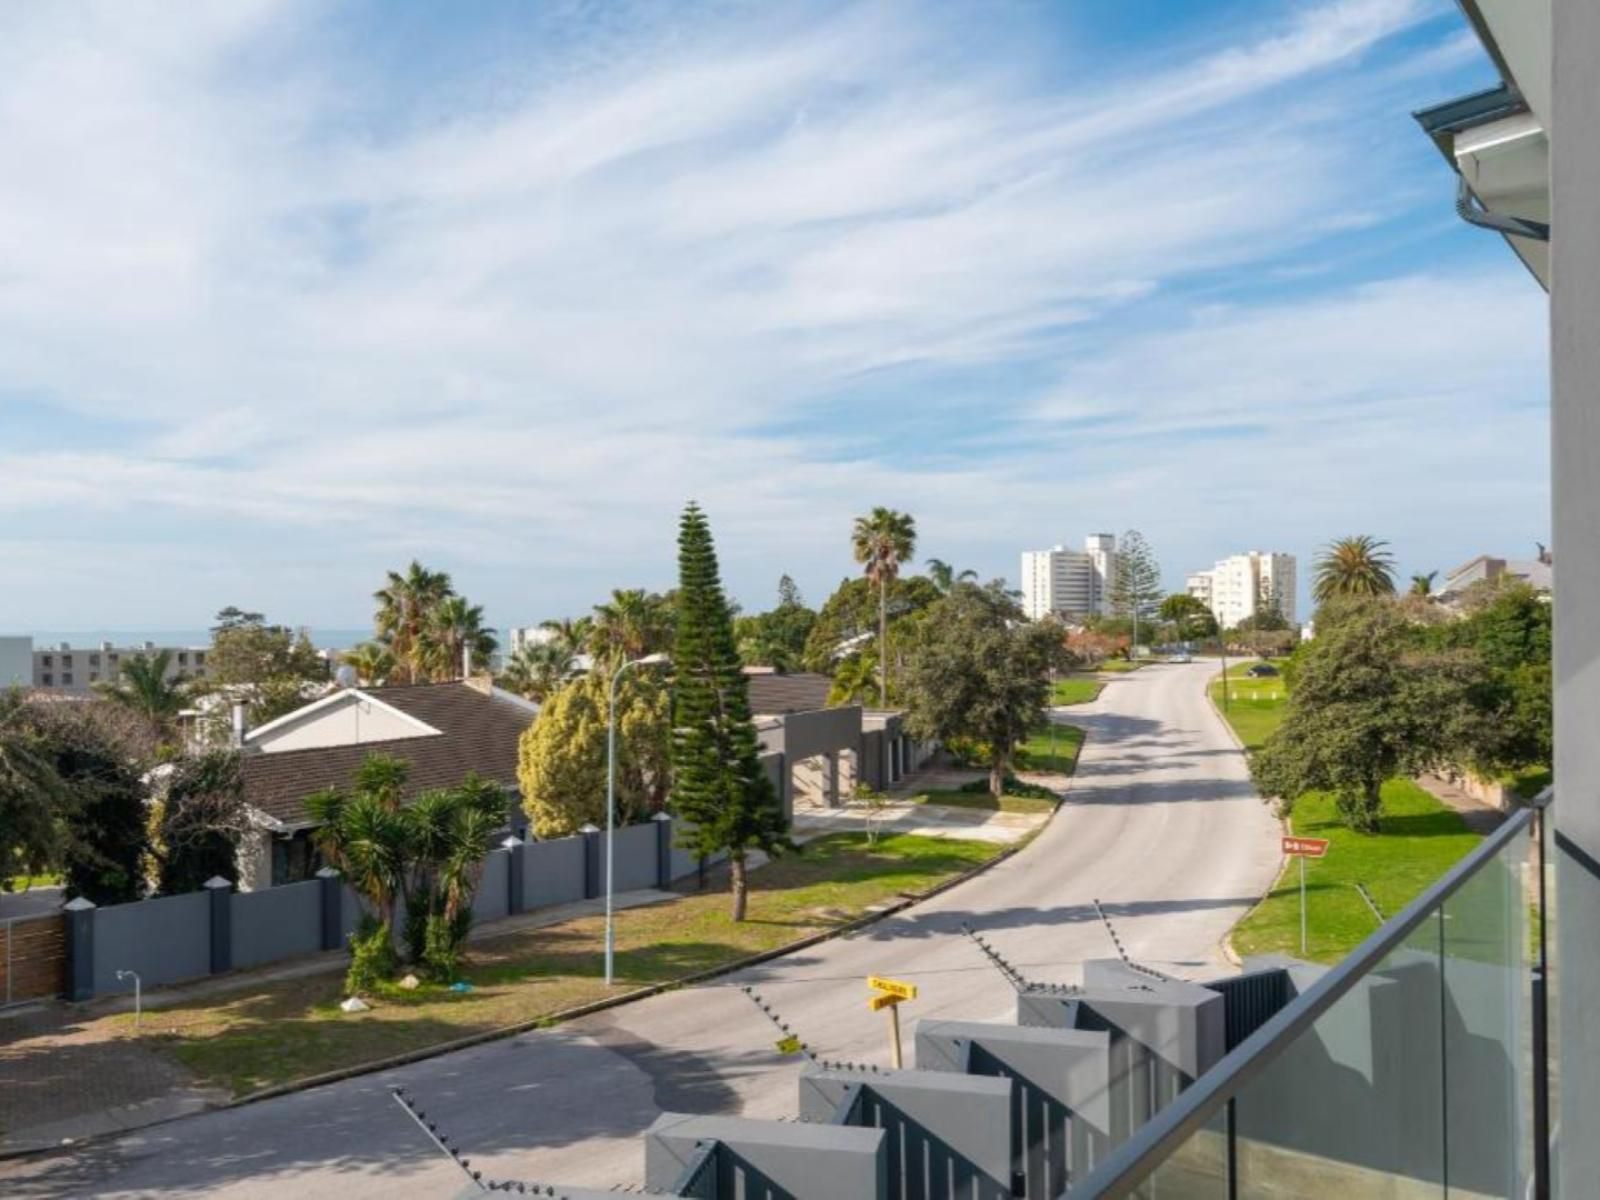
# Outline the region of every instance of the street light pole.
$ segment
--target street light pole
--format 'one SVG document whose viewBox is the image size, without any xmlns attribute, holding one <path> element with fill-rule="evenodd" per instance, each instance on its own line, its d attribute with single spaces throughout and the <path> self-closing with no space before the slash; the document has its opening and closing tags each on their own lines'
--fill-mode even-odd
<svg viewBox="0 0 1600 1200">
<path fill-rule="evenodd" d="M 609 989 L 614 979 L 614 870 L 616 743 L 617 729 L 616 714 L 618 685 L 624 672 L 633 666 L 654 665 L 669 662 L 669 657 L 662 652 L 622 663 L 611 676 L 608 695 L 607 788 L 607 810 L 605 864 L 605 887 L 604 982 Z"/>
</svg>

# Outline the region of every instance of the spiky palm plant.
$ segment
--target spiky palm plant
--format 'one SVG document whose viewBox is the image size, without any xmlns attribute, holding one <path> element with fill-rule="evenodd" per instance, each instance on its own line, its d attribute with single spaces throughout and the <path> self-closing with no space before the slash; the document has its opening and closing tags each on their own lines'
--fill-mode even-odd
<svg viewBox="0 0 1600 1200">
<path fill-rule="evenodd" d="M 111 702 L 144 718 L 159 737 L 171 734 L 175 719 L 187 704 L 187 694 L 182 675 L 169 678 L 168 673 L 171 661 L 171 650 L 162 650 L 154 654 L 139 654 L 123 660 L 118 678 L 97 685 L 98 692 Z"/>
</svg>

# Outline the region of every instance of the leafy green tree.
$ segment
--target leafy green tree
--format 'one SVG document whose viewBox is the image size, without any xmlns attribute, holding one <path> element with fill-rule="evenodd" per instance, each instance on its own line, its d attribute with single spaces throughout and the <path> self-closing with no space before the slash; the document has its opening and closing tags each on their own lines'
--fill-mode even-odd
<svg viewBox="0 0 1600 1200">
<path fill-rule="evenodd" d="M 1251 761 L 1252 774 L 1263 793 L 1279 797 L 1287 810 L 1308 790 L 1332 791 L 1343 820 L 1357 831 L 1377 832 L 1381 819 L 1381 785 L 1387 778 L 1465 764 L 1480 752 L 1492 732 L 1485 727 L 1489 680 L 1480 658 L 1471 652 L 1428 653 L 1417 650 L 1410 630 L 1396 606 L 1379 601 L 1343 601 L 1335 621 L 1323 623 L 1297 663 L 1284 721 Z"/>
<path fill-rule="evenodd" d="M 909 704 L 908 727 L 915 736 L 927 739 L 970 739 L 991 747 L 990 792 L 999 798 L 1018 743 L 1047 718 L 1051 672 L 1063 668 L 1069 661 L 1060 627 L 1051 622 L 1027 622 L 1015 600 L 999 589 L 957 582 L 949 596 L 933 607 L 920 627 L 908 661 L 905 685 Z"/>
<path fill-rule="evenodd" d="M 156 811 L 156 836 L 154 849 L 158 864 L 159 891 L 166 896 L 199 890 L 210 878 L 219 877 L 238 882 L 237 847 L 249 824 L 238 753 L 230 749 L 217 749 L 178 759 L 171 766 Z"/>
<path fill-rule="evenodd" d="M 859 577 L 844 580 L 819 611 L 806 641 L 803 661 L 808 670 L 831 674 L 842 657 L 865 650 L 867 642 L 874 640 L 878 614 L 878 590 L 870 580 Z M 894 661 L 899 660 L 916 624 L 930 607 L 940 599 L 941 594 L 931 580 L 921 575 L 899 577 L 889 585 L 887 602 L 889 647 Z"/>
<path fill-rule="evenodd" d="M 779 580 L 777 607 L 763 613 L 738 617 L 735 622 L 735 634 L 741 660 L 748 665 L 769 666 L 780 671 L 796 670 L 802 663 L 808 638 L 817 620 L 817 613 L 805 606 L 798 588 L 787 574 Z"/>
<path fill-rule="evenodd" d="M 264 724 L 304 704 L 312 686 L 327 679 L 327 667 L 305 631 L 267 623 L 264 615 L 230 606 L 217 614 L 208 655 L 206 677 L 190 685 L 195 692 L 219 694 L 245 704 L 251 725 Z M 218 706 L 210 733 L 213 741 L 224 741 L 229 731 L 228 705 Z"/>
<path fill-rule="evenodd" d="M 1338 539 L 1324 548 L 1315 565 L 1313 595 L 1319 606 L 1338 597 L 1366 597 L 1392 595 L 1395 591 L 1393 558 L 1386 550 L 1387 543 L 1366 534 Z"/>
<path fill-rule="evenodd" d="M 169 739 L 175 734 L 177 715 L 189 703 L 182 675 L 168 676 L 173 652 L 164 649 L 152 654 L 141 653 L 122 659 L 118 679 L 97 684 L 96 689 L 107 701 L 141 717 L 159 739 Z"/>
<path fill-rule="evenodd" d="M 866 516 L 856 518 L 853 529 L 852 542 L 855 560 L 863 565 L 864 575 L 878 588 L 878 658 L 881 665 L 879 695 L 880 707 L 888 707 L 889 668 L 891 661 L 888 644 L 888 587 L 898 576 L 900 566 L 912 557 L 916 536 L 914 518 L 910 515 L 880 506 Z"/>
<path fill-rule="evenodd" d="M 1210 610 L 1199 598 L 1186 593 L 1176 593 L 1168 596 L 1162 601 L 1158 610 L 1159 617 L 1173 625 L 1177 639 L 1183 641 L 1200 640 L 1214 636 L 1217 632 L 1217 622 Z"/>
<path fill-rule="evenodd" d="M 64 815 L 76 798 L 56 771 L 55 756 L 49 744 L 27 719 L 28 710 L 19 691 L 0 693 L 0 890 L 11 891 L 17 878 L 51 873 L 61 867 L 67 842 Z"/>
<path fill-rule="evenodd" d="M 609 676 L 593 671 L 559 688 L 543 702 L 537 718 L 520 737 L 518 777 L 525 809 L 539 837 L 546 838 L 571 834 L 587 823 L 605 822 Z M 657 671 L 635 669 L 624 673 L 618 685 L 617 806 L 619 824 L 642 820 L 665 805 L 671 776 L 672 722 L 669 690 Z"/>
<path fill-rule="evenodd" d="M 683 847 L 703 856 L 726 851 L 730 862 L 734 921 L 745 919 L 748 899 L 748 854 L 754 848 L 774 856 L 796 847 L 788 835 L 788 820 L 760 760 L 758 741 L 750 709 L 747 680 L 736 653 L 730 609 L 721 584 L 712 536 L 703 512 L 692 502 L 685 510 L 680 523 L 678 619 L 673 654 L 673 808 L 683 821 Z"/>
<path fill-rule="evenodd" d="M 422 964 L 430 978 L 449 983 L 458 974 L 460 949 L 471 926 L 471 908 L 492 836 L 506 824 L 507 797 L 498 785 L 469 773 L 456 788 L 425 791 L 400 811 L 405 857 L 404 895 L 406 902 L 405 942 L 410 961 Z"/>
</svg>

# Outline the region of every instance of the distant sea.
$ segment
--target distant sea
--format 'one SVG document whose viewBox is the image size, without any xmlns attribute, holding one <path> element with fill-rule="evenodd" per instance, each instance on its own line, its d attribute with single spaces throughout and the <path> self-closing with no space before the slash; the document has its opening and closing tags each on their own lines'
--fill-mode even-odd
<svg viewBox="0 0 1600 1200">
<path fill-rule="evenodd" d="M 160 646 L 205 646 L 211 643 L 210 629 L 180 629 L 176 630 L 84 630 L 69 631 L 49 630 L 22 631 L 32 637 L 35 649 L 51 648 L 64 642 L 76 649 L 93 649 L 105 641 L 119 646 L 138 646 L 148 641 Z M 319 629 L 312 627 L 308 631 L 316 648 L 336 651 L 348 649 L 372 637 L 371 629 Z"/>
</svg>

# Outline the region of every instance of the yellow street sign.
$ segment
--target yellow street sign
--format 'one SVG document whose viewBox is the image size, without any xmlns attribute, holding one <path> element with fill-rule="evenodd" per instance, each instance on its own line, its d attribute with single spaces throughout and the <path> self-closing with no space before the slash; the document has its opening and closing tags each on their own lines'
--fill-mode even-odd
<svg viewBox="0 0 1600 1200">
<path fill-rule="evenodd" d="M 869 998 L 869 1011 L 878 1011 L 882 1009 L 896 1006 L 902 1002 L 901 997 L 887 993 L 879 992 Z"/>
<path fill-rule="evenodd" d="M 899 1000 L 911 1000 L 917 998 L 917 987 L 912 984 L 884 977 L 872 976 L 867 979 L 868 986 Z"/>
<path fill-rule="evenodd" d="M 781 1054 L 790 1055 L 800 1052 L 802 1044 L 798 1036 L 792 1034 L 776 1041 L 776 1048 Z"/>
</svg>

